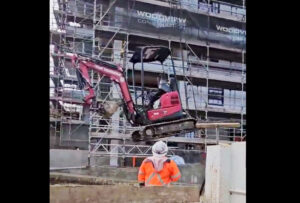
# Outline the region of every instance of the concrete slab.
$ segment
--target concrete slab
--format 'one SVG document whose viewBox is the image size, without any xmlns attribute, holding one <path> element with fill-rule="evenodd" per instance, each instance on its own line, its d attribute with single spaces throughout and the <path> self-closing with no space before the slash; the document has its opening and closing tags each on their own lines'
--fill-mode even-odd
<svg viewBox="0 0 300 203">
<path fill-rule="evenodd" d="M 154 187 L 140 188 L 137 181 L 132 181 L 116 179 L 115 180 L 90 176 L 69 174 L 57 173 L 50 173 L 50 202 L 70 203 L 83 202 L 159 202 L 199 202 L 199 187 L 195 186 L 182 186 L 172 185 L 168 187 Z"/>
<path fill-rule="evenodd" d="M 120 185 L 50 185 L 50 203 L 80 203 L 84 202 L 93 203 L 99 202 L 103 203 L 118 202 L 128 202 L 159 203 L 163 203 L 167 202 L 171 203 L 178 202 L 199 202 L 199 192 L 198 188 L 194 187 L 180 187 L 176 186 L 166 187 L 154 187 L 140 188 L 136 186 L 125 185 Z"/>
</svg>

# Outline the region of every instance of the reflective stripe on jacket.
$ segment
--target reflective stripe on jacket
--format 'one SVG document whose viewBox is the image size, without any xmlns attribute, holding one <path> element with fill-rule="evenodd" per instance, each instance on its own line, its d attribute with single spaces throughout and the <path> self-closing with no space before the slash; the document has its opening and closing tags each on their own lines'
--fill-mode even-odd
<svg viewBox="0 0 300 203">
<path fill-rule="evenodd" d="M 145 186 L 163 186 L 167 185 L 171 182 L 174 182 L 179 180 L 181 176 L 180 172 L 176 164 L 173 160 L 168 159 L 165 163 L 164 161 L 164 166 L 162 170 L 158 172 L 155 169 L 152 162 L 150 161 L 145 161 L 145 159 L 140 167 L 138 174 L 138 182 L 141 183 L 145 183 Z"/>
</svg>

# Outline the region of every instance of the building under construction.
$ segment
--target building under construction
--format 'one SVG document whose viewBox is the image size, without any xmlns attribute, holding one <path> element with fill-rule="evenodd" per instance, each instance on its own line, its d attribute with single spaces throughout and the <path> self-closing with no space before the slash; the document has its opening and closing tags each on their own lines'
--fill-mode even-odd
<svg viewBox="0 0 300 203">
<path fill-rule="evenodd" d="M 50 123 L 50 184 L 55 184 L 60 181 L 81 182 L 88 185 L 103 185 L 97 189 L 88 186 L 67 189 L 59 186 L 50 186 L 50 202 L 69 202 L 65 199 L 70 197 L 70 202 L 96 202 L 100 199 L 107 202 L 144 202 L 138 198 L 152 198 L 153 202 L 198 202 L 205 184 L 206 202 L 245 202 L 245 146 L 246 134 L 246 11 L 244 0 L 127 0 L 50 0 L 50 7 Z M 166 189 L 148 189 L 143 196 L 133 187 L 136 183 L 138 168 L 144 158 L 151 155 L 151 146 L 157 139 L 145 141 L 133 141 L 132 133 L 141 127 L 131 125 L 124 109 L 120 104 L 125 100 L 121 93 L 120 86 L 107 77 L 89 69 L 87 73 L 91 80 L 89 84 L 95 95 L 89 105 L 84 101 L 90 90 L 83 88 L 78 72 L 68 54 L 76 54 L 108 64 L 118 64 L 122 68 L 134 106 L 142 108 L 150 100 L 147 96 L 157 91 L 163 79 L 169 80 L 175 76 L 180 103 L 186 114 L 197 121 L 196 128 L 191 131 L 182 131 L 160 138 L 169 146 L 168 157 L 182 157 L 185 163 L 179 166 L 182 176 L 177 185 L 186 187 Z M 166 47 L 171 52 L 163 64 L 156 61 L 134 64 L 131 59 L 139 48 L 150 46 Z M 113 199 L 108 195 L 117 188 L 120 193 Z M 169 201 L 164 201 L 164 194 L 168 194 Z M 126 182 L 126 186 L 117 185 Z"/>
<path fill-rule="evenodd" d="M 157 62 L 146 63 L 142 66 L 138 64 L 134 65 L 129 61 L 137 47 L 155 45 L 168 47 L 172 52 L 178 87 L 182 105 L 186 112 L 200 122 L 240 122 L 240 128 L 227 127 L 196 130 L 191 133 L 179 133 L 165 139 L 169 146 L 174 146 L 174 153 L 182 151 L 204 150 L 207 145 L 223 142 L 229 142 L 245 140 L 246 108 L 246 57 L 245 2 L 241 0 L 211 1 L 189 0 L 62 0 L 50 1 L 50 147 L 54 149 L 81 149 L 89 151 L 89 157 L 115 154 L 122 157 L 142 157 L 151 152 L 149 143 L 145 142 L 133 143 L 128 133 L 133 129 L 126 119 L 121 108 L 109 118 L 94 110 L 99 107 L 85 105 L 83 99 L 87 92 L 79 88 L 76 72 L 71 66 L 71 61 L 63 56 L 66 52 L 79 53 L 111 63 L 120 64 L 125 70 L 125 74 L 133 100 L 138 105 L 142 105 L 143 95 L 157 89 L 159 84 L 159 78 L 168 77 L 173 74 L 171 60 L 167 59 L 163 66 Z M 90 71 L 97 102 L 103 104 L 120 100 L 119 89 L 113 82 L 97 73 Z M 140 73 L 143 67 L 145 73 Z"/>
</svg>

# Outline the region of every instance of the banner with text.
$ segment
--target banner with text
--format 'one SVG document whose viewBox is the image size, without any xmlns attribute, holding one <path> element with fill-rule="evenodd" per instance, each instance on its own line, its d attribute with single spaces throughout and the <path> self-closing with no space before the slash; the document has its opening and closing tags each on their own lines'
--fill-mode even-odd
<svg viewBox="0 0 300 203">
<path fill-rule="evenodd" d="M 129 0 L 124 0 L 118 1 L 113 5 L 111 16 L 112 15 L 113 20 L 110 22 L 112 26 L 120 27 L 125 29 L 138 31 L 143 33 L 168 36 L 181 37 L 183 41 L 192 39 L 193 40 L 204 40 L 229 47 L 238 48 L 245 48 L 246 44 L 246 36 L 245 23 L 216 17 L 209 17 L 206 15 L 187 11 L 183 9 L 179 9 L 161 6 Z"/>
</svg>

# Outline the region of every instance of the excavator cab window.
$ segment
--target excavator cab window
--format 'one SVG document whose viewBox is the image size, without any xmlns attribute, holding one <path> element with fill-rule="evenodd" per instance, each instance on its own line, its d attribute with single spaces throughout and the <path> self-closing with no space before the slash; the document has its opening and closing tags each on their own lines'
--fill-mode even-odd
<svg viewBox="0 0 300 203">
<path fill-rule="evenodd" d="M 153 105 L 153 109 L 159 109 L 160 107 L 160 100 L 159 99 L 155 101 Z"/>
<path fill-rule="evenodd" d="M 178 91 L 176 83 L 176 80 L 173 74 L 172 77 L 170 74 L 169 84 L 170 82 L 170 87 L 171 91 Z"/>
</svg>

